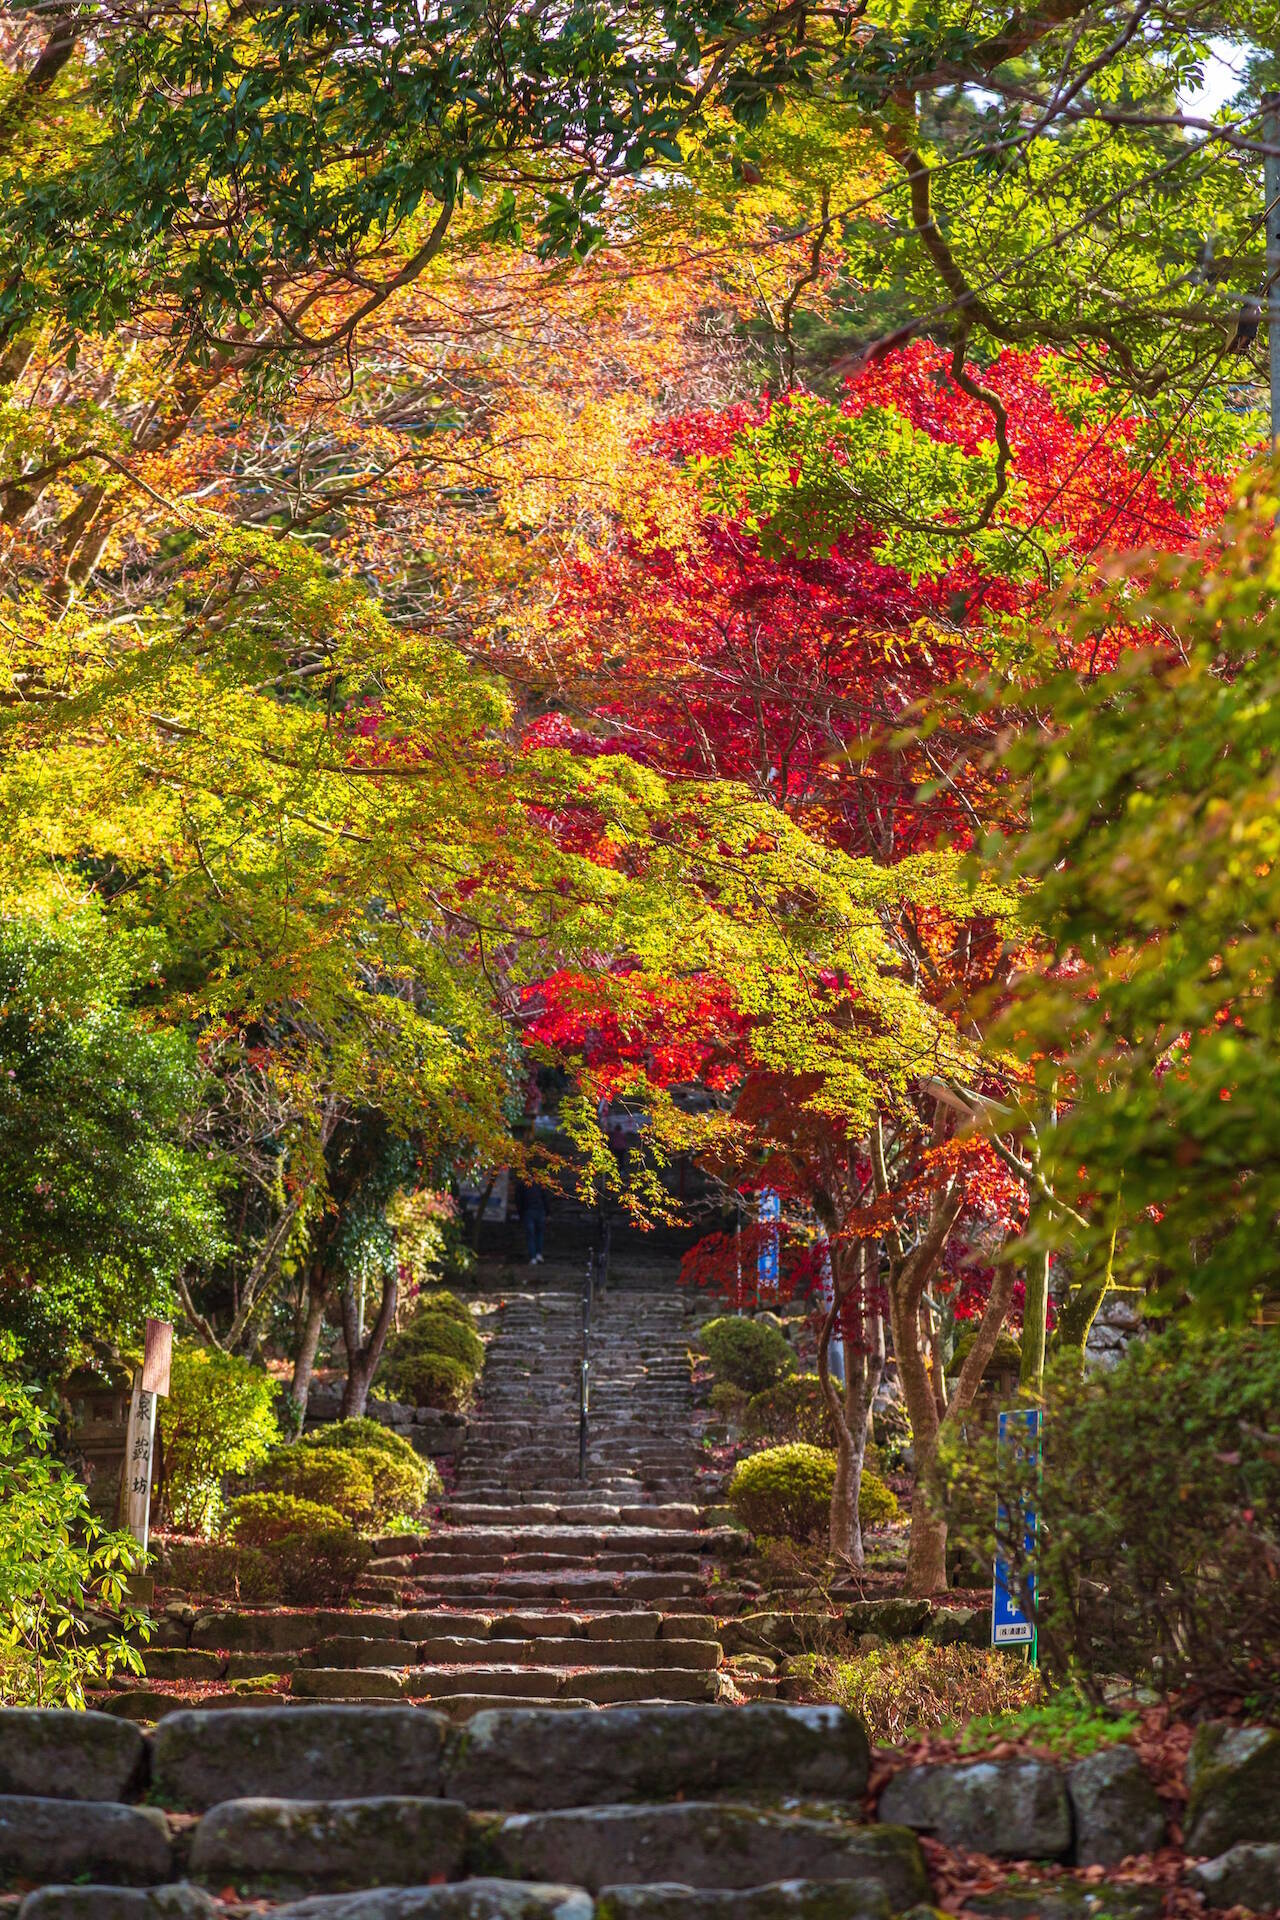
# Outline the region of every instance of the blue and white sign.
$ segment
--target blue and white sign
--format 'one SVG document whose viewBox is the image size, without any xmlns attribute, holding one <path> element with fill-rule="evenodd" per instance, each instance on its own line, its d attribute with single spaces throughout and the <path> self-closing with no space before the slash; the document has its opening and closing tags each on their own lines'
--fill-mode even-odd
<svg viewBox="0 0 1280 1920">
<path fill-rule="evenodd" d="M 1036 1598 L 1036 1576 L 1033 1567 L 1015 1582 L 1007 1558 L 998 1552 L 994 1567 L 991 1639 L 994 1646 L 1034 1645 L 1036 1634 L 1033 1616 Z M 1039 1460 L 1042 1415 L 1038 1409 L 1020 1409 L 998 1415 L 998 1442 L 1001 1452 L 1010 1447 L 1023 1459 Z M 1036 1543 L 1038 1515 L 1029 1505 L 1022 1512 L 1024 1551 L 1030 1563 Z M 1017 1529 L 1017 1515 L 1011 1517 L 1003 1503 L 998 1504 L 997 1536 L 1006 1539 Z"/>
<path fill-rule="evenodd" d="M 758 1218 L 762 1229 L 758 1256 L 757 1279 L 758 1292 L 761 1296 L 778 1294 L 780 1263 L 780 1196 L 776 1190 L 760 1189 L 758 1196 Z"/>
</svg>

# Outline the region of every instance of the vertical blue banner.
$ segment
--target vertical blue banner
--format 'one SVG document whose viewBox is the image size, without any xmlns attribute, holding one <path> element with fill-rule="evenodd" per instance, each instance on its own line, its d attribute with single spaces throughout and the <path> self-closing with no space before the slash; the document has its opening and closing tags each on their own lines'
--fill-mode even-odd
<svg viewBox="0 0 1280 1920">
<path fill-rule="evenodd" d="M 762 1231 L 758 1257 L 757 1281 L 759 1295 L 777 1295 L 779 1283 L 780 1265 L 780 1196 L 776 1190 L 760 1189 L 758 1196 L 758 1216 Z"/>
<path fill-rule="evenodd" d="M 1036 1634 L 1033 1616 L 1036 1596 L 1036 1576 L 1033 1568 L 1015 1581 L 1007 1558 L 998 1549 L 994 1567 L 991 1639 L 993 1646 L 1034 1645 Z M 1011 1447 L 1017 1458 L 1039 1461 L 1042 1419 L 1039 1409 L 1020 1409 L 998 1415 L 998 1442 L 1001 1455 Z M 1024 1550 L 1029 1561 L 1034 1554 L 1038 1520 L 1035 1508 L 1026 1506 L 1021 1513 Z M 998 1503 L 997 1523 L 998 1537 L 1007 1538 L 1016 1531 L 1018 1516 L 1011 1516 L 1003 1503 Z"/>
</svg>

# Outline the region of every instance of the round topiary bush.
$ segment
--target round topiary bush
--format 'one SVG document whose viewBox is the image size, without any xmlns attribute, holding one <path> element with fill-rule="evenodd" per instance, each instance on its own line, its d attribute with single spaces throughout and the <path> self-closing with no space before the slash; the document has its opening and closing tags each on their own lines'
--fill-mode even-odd
<svg viewBox="0 0 1280 1920">
<path fill-rule="evenodd" d="M 352 1530 L 344 1526 L 343 1517 L 336 1509 L 286 1493 L 260 1492 L 243 1495 L 228 1504 L 226 1533 L 239 1546 L 268 1547 L 290 1535 Z"/>
<path fill-rule="evenodd" d="M 791 1443 L 766 1449 L 737 1463 L 728 1487 L 728 1501 L 737 1517 L 754 1535 L 805 1541 L 819 1537 L 828 1526 L 831 1498 L 836 1476 L 835 1453 L 803 1443 Z"/>
<path fill-rule="evenodd" d="M 473 1375 L 477 1375 L 483 1366 L 484 1347 L 469 1320 L 465 1323 L 450 1313 L 433 1308 L 416 1312 L 398 1337 L 397 1344 L 420 1351 L 424 1350 L 444 1354 L 466 1365 Z"/>
<path fill-rule="evenodd" d="M 416 1456 L 407 1462 L 380 1449 L 352 1449 L 348 1457 L 358 1460 L 370 1474 L 373 1488 L 373 1522 L 382 1526 L 393 1520 L 415 1515 L 427 1500 L 432 1481 L 439 1488 L 439 1477 L 431 1464 Z"/>
<path fill-rule="evenodd" d="M 835 1452 L 798 1441 L 763 1450 L 739 1462 L 729 1483 L 728 1500 L 738 1518 L 756 1536 L 808 1541 L 820 1538 L 827 1530 L 837 1468 Z M 900 1515 L 896 1497 L 877 1475 L 864 1467 L 860 1488 L 859 1519 L 864 1526 L 888 1523 Z"/>
<path fill-rule="evenodd" d="M 779 1443 L 798 1441 L 817 1446 L 832 1447 L 835 1442 L 835 1430 L 817 1373 L 794 1375 L 752 1396 L 746 1409 L 743 1430 L 746 1437 Z"/>
<path fill-rule="evenodd" d="M 287 1494 L 335 1510 L 344 1520 L 357 1527 L 368 1523 L 375 1515 L 375 1482 L 365 1449 L 317 1449 L 294 1446 L 278 1449 L 255 1479 L 255 1490 Z"/>
<path fill-rule="evenodd" d="M 475 1374 L 460 1361 L 447 1355 L 430 1351 L 409 1349 L 395 1354 L 387 1366 L 387 1381 L 398 1396 L 414 1405 L 445 1411 L 458 1411 L 469 1403 L 474 1385 Z"/>
<path fill-rule="evenodd" d="M 470 1328 L 473 1324 L 470 1307 L 455 1294 L 446 1288 L 432 1288 L 419 1293 L 414 1300 L 414 1315 L 423 1312 L 438 1312 L 446 1314 Z"/>
<path fill-rule="evenodd" d="M 425 1502 L 444 1491 L 435 1463 L 419 1455 L 407 1440 L 372 1419 L 360 1418 L 333 1423 L 307 1436 L 305 1446 L 321 1452 L 333 1451 L 353 1454 L 370 1474 L 373 1487 L 373 1520 L 380 1525 L 398 1517 L 414 1514 Z"/>
<path fill-rule="evenodd" d="M 785 1337 L 775 1323 L 732 1316 L 722 1316 L 707 1322 L 702 1330 L 702 1341 L 717 1379 L 739 1387 L 752 1394 L 759 1393 L 795 1370 L 796 1360 Z"/>
</svg>

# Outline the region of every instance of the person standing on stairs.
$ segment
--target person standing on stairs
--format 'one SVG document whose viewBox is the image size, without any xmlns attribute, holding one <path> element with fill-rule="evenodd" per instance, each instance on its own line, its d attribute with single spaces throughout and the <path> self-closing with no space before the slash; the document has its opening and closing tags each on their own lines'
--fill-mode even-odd
<svg viewBox="0 0 1280 1920">
<path fill-rule="evenodd" d="M 542 1264 L 547 1208 L 545 1193 L 533 1182 L 519 1181 L 516 1188 L 516 1205 L 518 1215 L 524 1226 L 529 1265 Z"/>
</svg>

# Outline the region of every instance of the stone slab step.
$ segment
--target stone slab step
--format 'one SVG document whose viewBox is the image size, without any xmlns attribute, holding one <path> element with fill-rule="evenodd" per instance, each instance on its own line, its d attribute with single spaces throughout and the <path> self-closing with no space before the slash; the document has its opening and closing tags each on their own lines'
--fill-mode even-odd
<svg viewBox="0 0 1280 1920">
<path fill-rule="evenodd" d="M 457 1551 L 501 1554 L 536 1551 L 581 1554 L 583 1546 L 582 1532 L 562 1525 L 521 1524 L 516 1525 L 451 1527 L 434 1535 L 412 1556 L 415 1561 L 429 1561 Z M 745 1543 L 744 1536 L 734 1528 L 662 1528 L 639 1525 L 621 1524 L 614 1526 L 598 1526 L 593 1529 L 594 1542 L 605 1551 L 643 1553 L 682 1553 L 705 1557 L 718 1552 L 741 1553 Z"/>
<path fill-rule="evenodd" d="M 609 1885 L 670 1881 L 693 1888 L 737 1890 L 806 1876 L 818 1880 L 853 1880 L 878 1888 L 899 1911 L 928 1898 L 929 1886 L 919 1845 L 908 1829 L 885 1826 L 860 1827 L 847 1820 L 789 1815 L 715 1802 L 691 1802 L 674 1805 L 611 1806 L 524 1814 L 501 1821 L 489 1840 L 493 1860 L 503 1871 L 531 1879 L 573 1876 L 593 1893 Z"/>
<path fill-rule="evenodd" d="M 596 1909 L 590 1895 L 580 1888 L 481 1878 L 446 1886 L 370 1890 L 349 1901 L 324 1896 L 273 1909 L 274 1920 L 592 1920 Z"/>
<path fill-rule="evenodd" d="M 604 1888 L 595 1909 L 597 1920 L 890 1920 L 894 1909 L 882 1888 L 874 1882 L 855 1880 L 836 1882 L 793 1880 L 743 1890 L 699 1889 L 672 1883 Z"/>
<path fill-rule="evenodd" d="M 468 1815 L 460 1803 L 419 1797 L 386 1796 L 317 1800 L 247 1798 L 222 1802 L 201 1817 L 190 1843 L 190 1872 L 197 1882 L 219 1889 L 231 1884 L 242 1894 L 339 1891 L 381 1884 L 422 1884 L 459 1877 L 466 1857 L 469 1830 Z"/>
<path fill-rule="evenodd" d="M 554 1572 L 517 1575 L 496 1579 L 489 1575 L 436 1573 L 415 1579 L 413 1585 L 419 1595 L 463 1599 L 503 1598 L 540 1602 L 550 1599 L 629 1598 L 650 1602 L 703 1593 L 706 1584 L 699 1577 L 685 1574 L 639 1573 L 602 1574 Z"/>
</svg>

